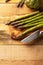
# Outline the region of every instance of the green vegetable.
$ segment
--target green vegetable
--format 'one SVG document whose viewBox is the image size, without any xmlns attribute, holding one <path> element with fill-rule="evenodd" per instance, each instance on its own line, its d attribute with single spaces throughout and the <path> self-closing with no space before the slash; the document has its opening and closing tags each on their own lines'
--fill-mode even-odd
<svg viewBox="0 0 43 65">
<path fill-rule="evenodd" d="M 35 15 L 31 17 L 27 18 L 23 20 L 21 20 L 17 22 L 12 23 L 11 25 L 22 24 L 22 23 L 30 20 L 37 17 L 42 15 L 43 13 L 43 12 L 39 12 L 41 13 L 38 13 Z"/>
<path fill-rule="evenodd" d="M 25 2 L 25 0 L 20 0 L 19 5 L 18 3 L 17 7 L 23 7 L 23 6 Z"/>
<path fill-rule="evenodd" d="M 31 23 L 26 24 L 22 26 L 17 27 L 20 29 L 23 29 L 31 27 L 36 25 L 43 22 L 43 20 L 43 19 L 40 19 Z M 42 21 L 42 22 L 41 22 L 41 21 Z"/>
<path fill-rule="evenodd" d="M 43 15 L 42 15 L 40 16 L 39 16 L 30 20 L 29 20 L 25 22 L 19 23 L 21 24 L 14 25 L 14 27 L 16 27 L 24 25 L 29 23 L 30 22 L 34 22 L 36 20 L 43 18 Z"/>
<path fill-rule="evenodd" d="M 38 11 L 36 11 L 32 13 L 24 16 L 20 18 L 14 19 L 16 20 L 11 21 L 5 25 L 10 25 L 10 24 L 15 22 L 18 21 L 28 18 L 40 12 Z"/>
<path fill-rule="evenodd" d="M 42 23 L 40 24 L 39 24 L 26 30 L 22 33 L 19 35 L 18 35 L 16 39 L 18 39 L 22 38 L 28 33 L 35 30 L 41 28 L 39 27 L 43 27 L 43 23 Z"/>
<path fill-rule="evenodd" d="M 39 9 L 40 5 L 40 0 L 26 0 L 25 4 L 26 4 L 27 7 L 35 9 Z"/>
</svg>

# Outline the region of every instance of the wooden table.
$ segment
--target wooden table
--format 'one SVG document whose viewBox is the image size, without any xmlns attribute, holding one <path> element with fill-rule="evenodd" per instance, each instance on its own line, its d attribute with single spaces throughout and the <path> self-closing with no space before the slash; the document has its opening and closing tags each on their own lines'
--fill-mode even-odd
<svg viewBox="0 0 43 65">
<path fill-rule="evenodd" d="M 18 43 L 18 42 L 15 42 L 11 40 L 9 41 L 9 40 L 0 40 L 0 44 L 5 44 L 5 45 L 0 45 L 0 65 L 43 65 L 43 37 L 40 38 L 40 39 L 39 38 L 33 42 L 34 43 L 34 45 L 17 45 L 15 43 Z M 9 20 L 9 19 L 0 18 L 1 21 L 2 21 L 2 24 L 3 24 L 3 19 L 5 24 L 5 21 Z M 2 11 L 3 12 L 3 14 L 0 14 L 0 16 L 3 15 L 3 17 L 6 15 L 8 16 L 9 15 L 9 12 L 7 14 L 4 14 L 4 12 L 6 13 L 5 11 Z M 11 45 L 8 45 L 8 44 L 11 44 Z M 12 44 L 15 44 L 15 45 L 12 45 Z M 1 13 L 1 10 L 0 13 Z M 3 9 L 3 8 L 2 8 Z M 5 10 L 6 10 L 6 9 Z M 13 10 L 14 11 L 14 10 Z M 14 14 L 14 13 L 13 13 Z M 6 44 L 7 44 L 7 45 Z"/>
<path fill-rule="evenodd" d="M 21 65 L 37 65 L 40 64 L 38 65 L 43 65 L 43 45 L 29 45 L 31 46 L 27 45 L 0 45 L 0 65 L 18 65 L 16 64 Z"/>
</svg>

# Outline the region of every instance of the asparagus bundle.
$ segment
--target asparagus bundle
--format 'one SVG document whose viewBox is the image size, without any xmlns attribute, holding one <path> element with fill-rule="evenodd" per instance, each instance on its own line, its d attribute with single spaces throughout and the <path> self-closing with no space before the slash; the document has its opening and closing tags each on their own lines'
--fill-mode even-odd
<svg viewBox="0 0 43 65">
<path fill-rule="evenodd" d="M 11 23 L 11 25 L 19 24 L 19 23 L 27 21 L 27 20 L 35 17 L 38 16 L 39 12 L 34 15 L 24 19 L 16 21 Z"/>
<path fill-rule="evenodd" d="M 40 23 L 41 23 L 41 20 L 43 23 L 43 19 L 39 19 L 39 20 L 31 22 L 32 23 L 28 23 L 24 25 L 18 27 L 19 29 L 23 29 L 31 27 L 36 25 Z"/>
<path fill-rule="evenodd" d="M 38 13 L 39 13 L 39 11 L 35 11 L 37 12 L 34 12 L 30 14 L 24 16 L 13 21 L 11 21 L 8 23 L 6 24 L 9 25 L 12 23 L 25 19 L 30 17 Z"/>
<path fill-rule="evenodd" d="M 24 38 L 30 32 L 40 28 L 40 27 L 43 27 L 43 12 L 39 12 L 38 10 L 37 12 L 33 12 L 33 13 L 23 17 L 22 18 L 19 18 L 15 20 L 10 22 L 10 23 L 8 23 L 8 25 L 11 24 L 15 28 L 16 27 L 18 29 L 18 28 L 23 31 L 21 34 L 19 34 L 17 36 L 14 35 L 15 36 L 14 39 L 16 39 L 18 40 Z M 26 28 L 26 29 L 25 28 Z M 25 29 L 25 30 L 24 30 Z"/>
<path fill-rule="evenodd" d="M 27 33 L 28 34 L 30 32 L 31 32 L 40 28 L 41 27 L 43 27 L 43 23 L 42 23 L 40 24 L 39 24 L 26 30 L 21 34 L 16 37 L 17 40 L 25 37 Z"/>
<path fill-rule="evenodd" d="M 11 25 L 15 25 L 24 23 L 25 22 L 35 18 L 42 15 L 43 13 L 42 11 L 41 13 L 37 13 L 37 14 L 31 17 L 27 18 L 23 20 L 21 20 L 17 22 L 11 23 Z"/>
<path fill-rule="evenodd" d="M 30 23 L 28 22 L 33 22 L 39 19 L 43 18 L 43 15 L 42 15 L 40 16 L 39 16 L 35 18 L 34 18 L 31 20 L 29 20 L 25 22 L 19 23 L 21 24 L 14 25 L 14 27 L 16 27 L 24 25 Z"/>
</svg>

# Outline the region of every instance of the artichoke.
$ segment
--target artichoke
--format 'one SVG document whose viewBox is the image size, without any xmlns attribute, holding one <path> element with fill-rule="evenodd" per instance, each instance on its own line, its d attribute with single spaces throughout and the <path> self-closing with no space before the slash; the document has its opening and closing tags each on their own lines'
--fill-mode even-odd
<svg viewBox="0 0 43 65">
<path fill-rule="evenodd" d="M 25 4 L 26 4 L 27 7 L 35 9 L 39 9 L 40 5 L 40 0 L 26 0 Z"/>
</svg>

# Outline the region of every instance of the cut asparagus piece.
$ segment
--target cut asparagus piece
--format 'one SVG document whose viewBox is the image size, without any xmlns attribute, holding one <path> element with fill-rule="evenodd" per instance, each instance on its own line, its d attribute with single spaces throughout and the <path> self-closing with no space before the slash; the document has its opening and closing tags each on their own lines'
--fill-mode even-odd
<svg viewBox="0 0 43 65">
<path fill-rule="evenodd" d="M 21 0 L 17 6 L 18 7 L 23 7 L 25 0 Z"/>
<path fill-rule="evenodd" d="M 30 17 L 40 12 L 38 11 L 36 11 L 32 13 L 24 16 L 15 20 L 11 21 L 8 23 L 6 24 L 8 25 L 12 23 L 13 22 L 14 22 L 25 19 L 26 18 Z"/>
<path fill-rule="evenodd" d="M 37 17 L 42 14 L 43 14 L 43 12 L 39 13 L 37 13 L 37 14 L 31 17 L 27 18 L 26 19 L 15 22 L 11 23 L 11 25 L 14 25 L 19 24 L 32 19 Z"/>
<path fill-rule="evenodd" d="M 16 37 L 16 39 L 24 38 L 28 33 L 38 29 L 41 27 L 43 27 L 43 23 L 42 23 L 38 25 L 37 25 L 26 30 L 21 34 Z"/>
<path fill-rule="evenodd" d="M 20 29 L 22 29 L 27 28 L 33 26 L 37 25 L 37 24 L 41 23 L 41 20 L 43 23 L 43 19 L 39 19 L 39 20 L 26 24 L 22 26 L 17 27 Z"/>
<path fill-rule="evenodd" d="M 29 23 L 29 22 L 33 22 L 39 19 L 43 18 L 43 15 L 39 16 L 30 20 L 29 20 L 25 22 L 19 23 L 21 24 L 14 25 L 14 27 L 18 27 Z"/>
</svg>

